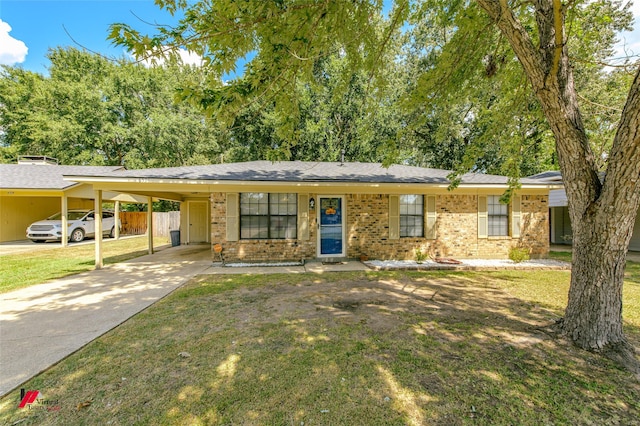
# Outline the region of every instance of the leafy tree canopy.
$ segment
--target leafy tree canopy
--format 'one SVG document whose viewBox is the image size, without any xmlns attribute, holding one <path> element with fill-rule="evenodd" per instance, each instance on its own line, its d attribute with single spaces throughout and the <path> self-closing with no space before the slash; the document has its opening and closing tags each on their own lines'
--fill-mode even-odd
<svg viewBox="0 0 640 426">
<path fill-rule="evenodd" d="M 184 18 L 176 28 L 158 26 L 156 35 L 145 35 L 125 24 L 113 24 L 110 39 L 127 47 L 142 58 L 177 55 L 179 48 L 196 52 L 204 58 L 208 76 L 180 89 L 180 96 L 229 126 L 240 125 L 247 143 L 234 150 L 232 158 L 311 159 L 336 159 L 343 148 L 353 160 L 396 162 L 451 169 L 461 173 L 471 170 L 507 174 L 516 178 L 559 166 L 554 156 L 554 138 L 524 73 L 506 38 L 492 25 L 492 20 L 474 1 L 394 1 L 391 10 L 384 1 L 332 2 L 236 0 L 193 2 L 162 0 L 155 3 L 171 12 L 184 10 Z M 575 56 L 576 83 L 584 98 L 587 112 L 586 125 L 604 168 L 606 154 L 631 77 L 622 71 L 610 72 L 602 65 L 612 53 L 616 32 L 630 27 L 632 18 L 627 6 L 618 1 L 601 0 L 594 2 L 575 2 L 567 11 L 568 41 Z M 535 40 L 537 36 L 533 9 L 524 4 L 516 9 Z M 245 73 L 230 81 L 222 81 L 226 73 L 237 72 L 244 63 Z M 382 130 L 372 114 L 387 118 Z M 258 130 L 270 140 L 247 134 Z M 343 114 L 346 107 L 353 114 L 359 107 L 359 116 Z M 327 129 L 327 122 L 338 127 Z M 346 136 L 350 130 L 356 138 Z"/>
<path fill-rule="evenodd" d="M 0 125 L 4 131 L 0 151 L 3 161 L 14 161 L 18 155 L 27 154 L 47 155 L 57 158 L 62 164 L 125 165 L 129 168 L 159 167 L 216 162 L 223 151 L 219 130 L 206 120 L 201 111 L 187 105 L 175 102 L 175 91 L 187 79 L 199 78 L 203 70 L 175 65 L 148 68 L 125 60 L 114 62 L 97 55 L 75 49 L 55 49 L 49 52 L 50 66 L 50 78 L 15 67 L 4 67 L 0 76 Z"/>
</svg>

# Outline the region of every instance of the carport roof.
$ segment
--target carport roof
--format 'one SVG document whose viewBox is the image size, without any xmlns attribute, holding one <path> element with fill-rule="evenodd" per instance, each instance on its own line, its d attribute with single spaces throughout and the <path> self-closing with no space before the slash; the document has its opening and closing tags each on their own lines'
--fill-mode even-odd
<svg viewBox="0 0 640 426">
<path fill-rule="evenodd" d="M 0 188 L 4 189 L 53 190 L 64 190 L 77 185 L 78 183 L 62 179 L 64 175 L 76 175 L 109 173 L 118 170 L 123 170 L 122 166 L 82 166 L 60 165 L 26 164 L 0 164 Z"/>
<path fill-rule="evenodd" d="M 70 179 L 82 181 L 82 177 L 105 178 L 100 180 L 117 180 L 134 181 L 138 179 L 165 181 L 187 180 L 198 181 L 287 182 L 344 182 L 377 183 L 414 183 L 447 185 L 451 183 L 447 177 L 452 171 L 400 165 L 392 165 L 387 168 L 378 163 L 344 162 L 312 162 L 290 161 L 286 162 L 254 161 L 248 162 L 195 166 L 133 170 L 99 171 L 76 173 L 64 173 Z M 461 177 L 461 184 L 476 185 L 507 185 L 508 177 L 478 173 L 467 173 Z M 522 178 L 520 182 L 527 185 L 545 186 L 549 184 L 536 179 Z"/>
</svg>

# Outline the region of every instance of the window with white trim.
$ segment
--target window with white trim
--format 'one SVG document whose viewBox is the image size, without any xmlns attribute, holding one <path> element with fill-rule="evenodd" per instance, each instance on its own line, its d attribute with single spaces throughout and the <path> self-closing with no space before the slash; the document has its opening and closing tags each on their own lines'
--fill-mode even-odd
<svg viewBox="0 0 640 426">
<path fill-rule="evenodd" d="M 508 225 L 509 221 L 508 210 L 508 206 L 500 202 L 500 196 L 496 195 L 487 196 L 487 205 L 488 227 L 488 236 L 508 236 Z"/>
<path fill-rule="evenodd" d="M 400 219 L 400 237 L 424 237 L 424 199 L 423 195 L 399 195 Z"/>
<path fill-rule="evenodd" d="M 240 193 L 240 239 L 295 239 L 297 235 L 297 198 L 295 193 Z"/>
</svg>

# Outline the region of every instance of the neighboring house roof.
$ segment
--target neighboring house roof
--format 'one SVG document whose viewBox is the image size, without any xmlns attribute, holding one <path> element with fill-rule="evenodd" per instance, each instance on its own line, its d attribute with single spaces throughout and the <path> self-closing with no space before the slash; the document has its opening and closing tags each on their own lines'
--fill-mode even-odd
<svg viewBox="0 0 640 426">
<path fill-rule="evenodd" d="M 549 197 L 549 207 L 564 207 L 568 206 L 568 202 L 566 192 L 564 188 L 559 189 L 550 190 Z M 531 179 L 535 179 L 551 184 L 563 185 L 563 179 L 560 171 L 547 171 L 528 177 Z M 601 181 L 603 181 L 605 177 L 605 172 L 599 172 L 598 175 Z"/>
<path fill-rule="evenodd" d="M 60 165 L 36 164 L 0 164 L 0 188 L 4 189 L 55 190 L 63 190 L 77 185 L 77 183 L 63 179 L 63 175 L 73 175 L 109 173 L 118 170 L 123 170 L 122 166 L 82 166 Z"/>
<path fill-rule="evenodd" d="M 562 176 L 560 171 L 546 171 L 527 177 L 530 179 L 534 179 L 542 181 L 549 183 L 562 183 Z"/>
<path fill-rule="evenodd" d="M 88 177 L 114 178 L 127 180 L 146 179 L 165 181 L 171 180 L 269 182 L 331 182 L 388 183 L 415 183 L 449 185 L 450 181 L 447 177 L 452 171 L 400 165 L 395 165 L 385 168 L 379 163 L 341 162 L 310 162 L 292 161 L 286 162 L 254 161 L 252 162 L 233 163 L 199 166 L 194 166 L 102 172 L 66 173 L 69 179 Z M 467 173 L 461 177 L 461 185 L 507 185 L 508 177 L 476 173 Z M 530 185 L 545 185 L 549 183 L 534 179 L 525 178 L 520 180 L 521 184 Z"/>
</svg>

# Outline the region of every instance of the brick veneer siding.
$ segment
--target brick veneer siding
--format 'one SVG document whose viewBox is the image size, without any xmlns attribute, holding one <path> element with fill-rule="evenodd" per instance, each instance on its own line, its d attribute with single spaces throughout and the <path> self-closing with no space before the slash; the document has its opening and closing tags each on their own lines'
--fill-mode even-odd
<svg viewBox="0 0 640 426">
<path fill-rule="evenodd" d="M 549 231 L 550 227 L 549 220 L 549 213 L 548 196 L 544 195 L 522 195 L 522 201 L 521 240 L 524 246 L 531 248 L 533 257 L 542 257 L 547 255 L 549 251 Z"/>
<path fill-rule="evenodd" d="M 347 258 L 357 258 L 365 253 L 370 259 L 414 259 L 417 247 L 434 256 L 465 258 L 506 258 L 510 248 L 519 245 L 530 248 L 534 257 L 545 256 L 549 249 L 548 232 L 548 197 L 543 195 L 523 195 L 521 206 L 521 238 L 501 237 L 478 238 L 477 195 L 436 195 L 436 239 L 412 238 L 389 239 L 389 196 L 384 194 L 350 194 L 345 196 L 346 216 Z M 316 258 L 317 227 L 315 210 L 309 210 L 310 240 L 242 240 L 235 242 L 225 242 L 226 228 L 226 198 L 224 193 L 213 193 L 212 200 L 211 242 L 223 242 L 225 261 L 270 261 L 312 259 Z M 317 199 L 317 194 L 309 194 Z"/>
</svg>

